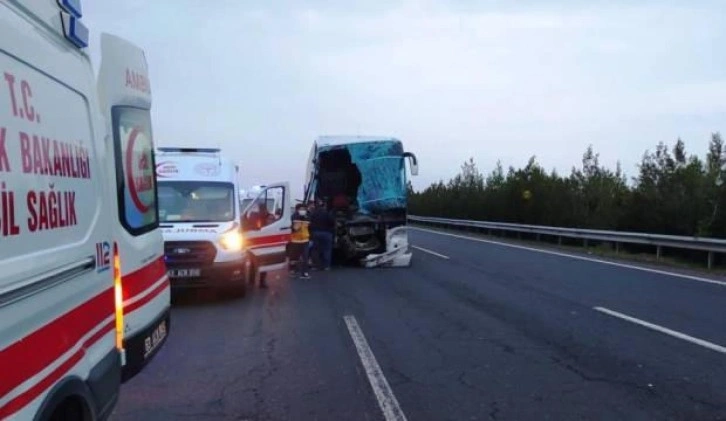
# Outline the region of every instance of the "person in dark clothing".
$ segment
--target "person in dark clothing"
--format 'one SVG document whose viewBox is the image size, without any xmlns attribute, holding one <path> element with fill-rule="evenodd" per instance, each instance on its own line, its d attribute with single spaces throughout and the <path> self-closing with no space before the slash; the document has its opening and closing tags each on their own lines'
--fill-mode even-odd
<svg viewBox="0 0 726 421">
<path fill-rule="evenodd" d="M 310 228 L 313 245 L 314 260 L 318 261 L 321 269 L 330 270 L 331 266 L 333 242 L 335 226 L 335 221 L 333 215 L 327 208 L 322 200 L 320 199 L 310 215 Z"/>
</svg>

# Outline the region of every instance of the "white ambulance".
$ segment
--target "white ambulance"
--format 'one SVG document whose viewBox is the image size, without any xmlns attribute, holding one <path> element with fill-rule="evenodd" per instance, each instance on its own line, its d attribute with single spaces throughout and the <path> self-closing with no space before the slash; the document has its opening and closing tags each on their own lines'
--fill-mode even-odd
<svg viewBox="0 0 726 421">
<path fill-rule="evenodd" d="M 244 295 L 246 291 L 246 272 L 248 268 L 240 219 L 239 180 L 239 167 L 230 160 L 223 157 L 220 148 L 198 148 L 164 147 L 156 150 L 156 175 L 158 182 L 159 215 L 163 234 L 166 264 L 172 289 L 211 288 L 227 291 L 235 295 Z"/>
<path fill-rule="evenodd" d="M 152 281 L 146 288 L 122 277 L 123 268 L 141 267 L 159 259 L 160 238 L 150 235 L 139 241 L 121 239 L 118 226 L 124 221 L 147 231 L 143 235 L 155 232 L 155 211 L 145 213 L 142 225 L 132 211 L 120 215 L 129 194 L 149 209 L 156 207 L 153 193 L 149 193 L 146 161 L 153 156 L 148 118 L 150 103 L 134 102 L 135 93 L 117 96 L 124 89 L 111 88 L 104 107 L 136 106 L 135 120 L 120 113 L 107 130 L 91 64 L 85 50 L 89 34 L 81 20 L 81 6 L 78 0 L 0 1 L 0 419 L 75 420 L 107 419 L 118 398 L 124 359 L 133 360 L 132 343 L 141 341 L 146 362 L 165 339 L 167 326 L 135 331 L 131 324 L 153 326 L 149 323 L 168 307 L 168 293 L 156 291 L 161 285 Z M 106 67 L 100 79 L 137 68 L 144 53 L 115 38 L 106 36 L 101 50 Z M 133 179 L 130 185 L 121 185 L 113 170 L 120 161 L 127 164 L 124 175 Z M 144 75 L 123 81 L 126 88 L 148 86 Z M 132 142 L 127 128 L 139 126 L 131 131 L 140 141 Z M 149 261 L 134 258 L 133 247 Z M 138 74 L 145 74 L 145 62 Z M 134 287 L 124 288 L 124 280 Z"/>
</svg>

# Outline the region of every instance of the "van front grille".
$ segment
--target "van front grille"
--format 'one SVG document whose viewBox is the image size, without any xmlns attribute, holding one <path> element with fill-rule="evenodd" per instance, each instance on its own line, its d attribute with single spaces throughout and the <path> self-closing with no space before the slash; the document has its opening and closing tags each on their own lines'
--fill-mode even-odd
<svg viewBox="0 0 726 421">
<path fill-rule="evenodd" d="M 167 265 L 205 265 L 213 263 L 216 256 L 216 249 L 212 243 L 208 241 L 168 241 L 164 243 L 165 253 L 165 257 Z"/>
</svg>

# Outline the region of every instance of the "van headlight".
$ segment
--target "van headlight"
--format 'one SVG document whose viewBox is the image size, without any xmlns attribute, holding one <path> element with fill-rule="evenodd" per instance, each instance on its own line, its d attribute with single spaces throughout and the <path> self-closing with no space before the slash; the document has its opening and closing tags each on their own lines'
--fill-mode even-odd
<svg viewBox="0 0 726 421">
<path fill-rule="evenodd" d="M 220 238 L 219 241 L 222 248 L 228 251 L 241 251 L 244 246 L 244 238 L 240 229 L 236 223 L 231 229 L 223 233 Z"/>
</svg>

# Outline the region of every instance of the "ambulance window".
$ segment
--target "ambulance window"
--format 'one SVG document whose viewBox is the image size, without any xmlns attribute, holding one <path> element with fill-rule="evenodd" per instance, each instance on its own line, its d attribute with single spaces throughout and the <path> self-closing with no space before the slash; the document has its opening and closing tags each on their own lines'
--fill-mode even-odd
<svg viewBox="0 0 726 421">
<path fill-rule="evenodd" d="M 284 208 L 284 187 L 273 187 L 267 190 L 267 195 L 266 200 L 267 204 L 267 208 L 273 216 L 275 221 L 282 217 Z"/>
<path fill-rule="evenodd" d="M 257 197 L 245 213 L 243 217 L 243 226 L 247 229 L 259 229 L 275 222 L 281 218 L 284 212 L 284 187 L 272 187 L 267 189 Z"/>
<path fill-rule="evenodd" d="M 250 204 L 250 203 L 254 200 L 250 198 L 246 198 L 241 200 L 240 209 L 242 211 L 246 210 L 246 209 Z"/>
<path fill-rule="evenodd" d="M 155 229 L 158 225 L 157 193 L 151 124 L 149 111 L 132 107 L 118 106 L 112 109 L 114 146 L 116 169 L 117 189 L 120 221 L 126 230 L 133 235 L 140 235 Z"/>
</svg>

